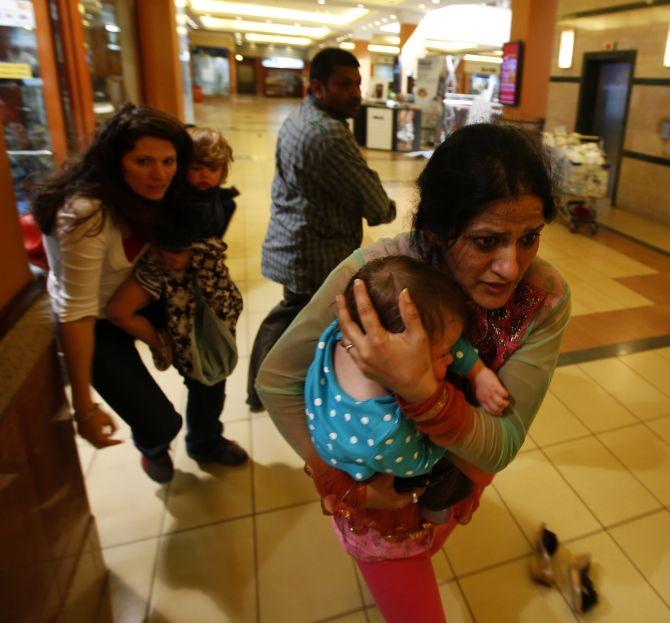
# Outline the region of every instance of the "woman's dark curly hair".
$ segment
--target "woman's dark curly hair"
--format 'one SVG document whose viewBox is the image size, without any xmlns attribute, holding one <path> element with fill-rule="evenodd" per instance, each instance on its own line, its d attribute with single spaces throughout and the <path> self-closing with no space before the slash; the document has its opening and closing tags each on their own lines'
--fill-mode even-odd
<svg viewBox="0 0 670 623">
<path fill-rule="evenodd" d="M 549 223 L 556 215 L 557 209 L 549 157 L 540 141 L 525 131 L 511 125 L 482 123 L 466 126 L 451 134 L 435 151 L 418 179 L 420 200 L 412 222 L 412 241 L 420 256 L 437 266 L 441 264 L 444 249 L 452 245 L 473 218 L 483 213 L 491 202 L 517 198 L 523 195 L 534 195 L 542 201 L 544 220 Z"/>
<path fill-rule="evenodd" d="M 99 128 L 90 146 L 70 160 L 60 172 L 36 186 L 33 203 L 33 215 L 43 234 L 49 234 L 53 231 L 58 211 L 70 197 L 80 196 L 101 200 L 103 215 L 121 216 L 129 225 L 133 234 L 143 240 L 151 239 L 159 213 L 173 204 L 175 193 L 182 186 L 186 170 L 191 158 L 192 148 L 191 138 L 181 122 L 165 112 L 152 108 L 128 103 Z M 134 148 L 135 143 L 144 136 L 170 141 L 177 152 L 177 172 L 164 198 L 158 202 L 147 200 L 135 194 L 125 182 L 121 168 L 122 157 Z"/>
</svg>

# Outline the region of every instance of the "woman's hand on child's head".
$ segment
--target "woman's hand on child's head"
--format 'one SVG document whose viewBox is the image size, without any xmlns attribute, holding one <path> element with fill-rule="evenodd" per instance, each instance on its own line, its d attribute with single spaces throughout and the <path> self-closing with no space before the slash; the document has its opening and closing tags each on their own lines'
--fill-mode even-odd
<svg viewBox="0 0 670 623">
<path fill-rule="evenodd" d="M 337 315 L 345 343 L 353 345 L 347 351 L 363 374 L 391 390 L 408 402 L 419 402 L 431 396 L 437 390 L 437 383 L 433 371 L 428 337 L 424 329 L 418 312 L 406 290 L 400 293 L 399 308 L 402 320 L 406 328 L 402 333 L 390 333 L 384 329 L 368 296 L 365 285 L 360 279 L 354 282 L 354 294 L 359 315 L 363 330 L 352 320 L 342 295 L 338 295 L 336 299 Z"/>
<path fill-rule="evenodd" d="M 510 403 L 508 392 L 502 384 L 496 374 L 490 368 L 483 366 L 482 368 L 473 379 L 476 399 L 481 406 L 489 413 L 497 416 L 501 416 Z"/>
<path fill-rule="evenodd" d="M 191 259 L 191 249 L 185 249 L 178 251 L 170 251 L 158 248 L 158 253 L 160 260 L 163 269 L 176 272 L 184 272 L 189 266 Z"/>
<path fill-rule="evenodd" d="M 397 510 L 415 502 L 415 493 L 417 498 L 423 493 L 424 489 L 420 488 L 412 492 L 398 493 L 394 487 L 394 476 L 390 474 L 379 473 L 366 482 L 366 507 L 371 509 L 386 510 Z"/>
</svg>

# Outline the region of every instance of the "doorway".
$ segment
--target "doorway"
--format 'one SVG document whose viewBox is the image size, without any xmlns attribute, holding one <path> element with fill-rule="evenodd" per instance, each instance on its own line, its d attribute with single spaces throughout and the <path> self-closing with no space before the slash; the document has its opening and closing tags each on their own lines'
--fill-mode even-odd
<svg viewBox="0 0 670 623">
<path fill-rule="evenodd" d="M 237 94 L 256 94 L 257 91 L 256 86 L 257 81 L 256 74 L 256 62 L 252 59 L 244 59 L 243 61 L 237 62 Z"/>
<path fill-rule="evenodd" d="M 607 159 L 610 166 L 608 186 L 608 196 L 614 205 L 616 197 L 620 166 L 624 144 L 629 104 L 636 57 L 636 51 L 615 51 L 599 53 L 585 53 L 581 81 L 576 127 L 576 131 L 582 134 L 595 135 L 602 138 Z"/>
</svg>

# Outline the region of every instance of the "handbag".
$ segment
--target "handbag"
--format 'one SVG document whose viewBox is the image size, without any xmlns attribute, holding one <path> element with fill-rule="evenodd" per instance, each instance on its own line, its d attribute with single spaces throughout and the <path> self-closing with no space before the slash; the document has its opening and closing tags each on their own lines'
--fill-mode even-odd
<svg viewBox="0 0 670 623">
<path fill-rule="evenodd" d="M 211 386 L 224 380 L 233 372 L 238 360 L 238 355 L 235 337 L 229 323 L 221 319 L 208 305 L 198 285 L 194 283 L 195 311 L 191 335 L 191 348 L 193 360 L 193 370 L 189 376 L 206 385 Z"/>
</svg>

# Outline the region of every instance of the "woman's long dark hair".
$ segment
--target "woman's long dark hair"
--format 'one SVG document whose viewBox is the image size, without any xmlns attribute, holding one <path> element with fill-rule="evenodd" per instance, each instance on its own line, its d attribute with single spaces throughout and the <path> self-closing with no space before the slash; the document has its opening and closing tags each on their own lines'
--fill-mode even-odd
<svg viewBox="0 0 670 623">
<path fill-rule="evenodd" d="M 86 150 L 71 159 L 60 172 L 36 186 L 33 203 L 33 214 L 36 222 L 44 234 L 50 234 L 55 226 L 57 212 L 69 198 L 79 196 L 100 200 L 104 218 L 109 214 L 122 217 L 129 226 L 133 235 L 142 240 L 149 240 L 162 210 L 171 205 L 176 191 L 182 184 L 191 157 L 192 147 L 191 138 L 181 122 L 167 113 L 150 107 L 127 104 L 98 129 L 92 144 Z M 150 201 L 135 194 L 125 182 L 121 168 L 121 158 L 132 149 L 137 141 L 145 136 L 170 141 L 177 152 L 177 172 L 164 198 L 158 202 Z"/>
<path fill-rule="evenodd" d="M 555 217 L 557 210 L 549 158 L 539 139 L 516 127 L 502 124 L 473 124 L 459 129 L 451 135 L 437 148 L 418 179 L 420 200 L 412 222 L 412 241 L 420 256 L 435 265 L 440 265 L 444 250 L 454 243 L 472 219 L 485 211 L 490 203 L 500 200 L 517 198 L 525 194 L 537 196 L 542 201 L 544 221 L 549 222 Z"/>
</svg>

